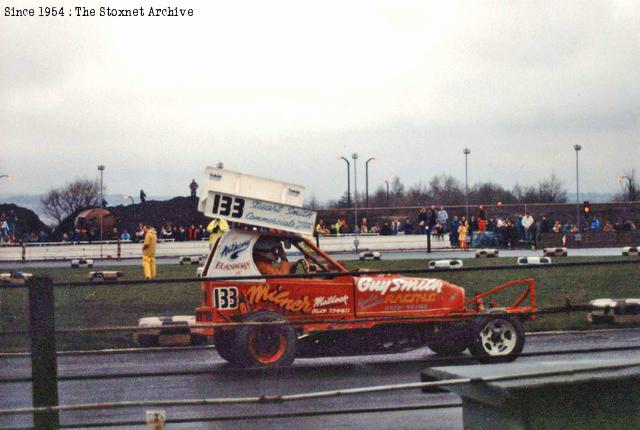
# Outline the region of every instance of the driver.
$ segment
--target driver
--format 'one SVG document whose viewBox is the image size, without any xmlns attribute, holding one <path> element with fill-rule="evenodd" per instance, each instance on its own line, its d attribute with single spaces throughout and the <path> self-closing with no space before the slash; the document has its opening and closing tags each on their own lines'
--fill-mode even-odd
<svg viewBox="0 0 640 430">
<path fill-rule="evenodd" d="M 285 250 L 281 242 L 272 238 L 260 238 L 254 247 L 253 255 L 256 266 L 262 275 L 268 275 L 289 274 L 291 270 L 291 264 L 288 262 Z M 275 263 L 278 258 L 280 260 L 279 264 Z"/>
</svg>

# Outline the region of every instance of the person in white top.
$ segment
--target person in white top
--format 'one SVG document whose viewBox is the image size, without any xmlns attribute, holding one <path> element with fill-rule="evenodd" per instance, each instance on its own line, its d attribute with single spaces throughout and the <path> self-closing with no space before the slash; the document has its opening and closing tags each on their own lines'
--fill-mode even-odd
<svg viewBox="0 0 640 430">
<path fill-rule="evenodd" d="M 534 219 L 530 214 L 526 213 L 525 214 L 522 219 L 522 225 L 524 229 L 525 235 L 525 239 L 528 243 L 530 240 L 530 229 L 534 222 Z"/>
</svg>

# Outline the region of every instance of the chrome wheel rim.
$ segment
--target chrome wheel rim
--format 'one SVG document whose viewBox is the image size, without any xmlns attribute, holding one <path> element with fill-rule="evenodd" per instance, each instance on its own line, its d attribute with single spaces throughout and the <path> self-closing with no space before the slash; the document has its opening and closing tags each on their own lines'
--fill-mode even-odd
<svg viewBox="0 0 640 430">
<path fill-rule="evenodd" d="M 494 356 L 501 356 L 510 354 L 515 349 L 517 341 L 517 334 L 515 328 L 512 323 L 507 320 L 501 319 L 496 319 L 488 322 L 480 332 L 480 337 L 484 351 L 489 355 Z"/>
</svg>

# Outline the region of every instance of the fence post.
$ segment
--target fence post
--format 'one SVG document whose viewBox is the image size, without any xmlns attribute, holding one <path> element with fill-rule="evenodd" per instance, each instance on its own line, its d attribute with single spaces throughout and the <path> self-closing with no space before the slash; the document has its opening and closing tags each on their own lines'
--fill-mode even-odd
<svg viewBox="0 0 640 430">
<path fill-rule="evenodd" d="M 32 390 L 34 407 L 58 406 L 57 362 L 56 355 L 55 325 L 54 310 L 54 293 L 51 277 L 33 277 L 27 281 L 29 290 L 29 316 L 31 344 Z M 58 411 L 34 413 L 34 428 L 41 429 L 59 429 L 59 416 Z"/>
<path fill-rule="evenodd" d="M 27 260 L 26 259 L 26 247 L 24 242 L 22 242 L 21 245 L 21 256 L 23 261 Z"/>
<path fill-rule="evenodd" d="M 427 253 L 431 253 L 431 234 L 430 227 L 427 225 L 425 229 L 427 238 Z"/>
<path fill-rule="evenodd" d="M 120 260 L 121 258 L 121 243 L 120 239 L 117 239 L 117 260 Z"/>
</svg>

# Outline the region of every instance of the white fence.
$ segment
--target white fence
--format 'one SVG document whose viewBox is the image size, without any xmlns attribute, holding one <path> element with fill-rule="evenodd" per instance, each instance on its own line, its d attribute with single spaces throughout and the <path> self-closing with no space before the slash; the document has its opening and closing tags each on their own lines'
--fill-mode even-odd
<svg viewBox="0 0 640 430">
<path fill-rule="evenodd" d="M 80 243 L 76 244 L 64 243 L 30 244 L 24 246 L 6 246 L 0 247 L 0 261 L 43 260 L 64 260 L 76 258 L 110 259 L 125 258 L 140 258 L 142 254 L 142 247 L 141 243 L 107 241 L 100 243 Z M 357 237 L 359 244 L 358 251 L 408 251 L 427 250 L 427 237 L 423 235 L 404 235 L 388 236 L 366 235 Z M 158 241 L 156 252 L 157 257 L 175 257 L 205 255 L 209 252 L 208 241 L 187 241 L 181 242 L 167 241 Z M 349 235 L 320 238 L 320 248 L 328 253 L 347 252 L 355 252 L 355 236 Z M 432 249 L 449 248 L 449 240 L 438 240 L 434 238 L 431 242 Z"/>
</svg>

